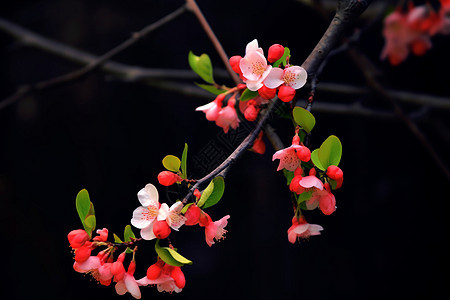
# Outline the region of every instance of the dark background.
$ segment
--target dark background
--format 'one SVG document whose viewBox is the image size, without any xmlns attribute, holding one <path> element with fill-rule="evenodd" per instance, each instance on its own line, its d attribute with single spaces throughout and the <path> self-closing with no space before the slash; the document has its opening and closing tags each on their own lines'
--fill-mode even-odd
<svg viewBox="0 0 450 300">
<path fill-rule="evenodd" d="M 371 118 L 345 114 L 315 113 L 317 124 L 310 142 L 315 149 L 330 134 L 338 135 L 343 144 L 342 168 L 345 175 L 344 187 L 336 192 L 337 212 L 326 217 L 318 211 L 305 212 L 309 222 L 320 224 L 325 228 L 321 236 L 293 245 L 288 242 L 286 231 L 291 224 L 292 210 L 289 191 L 280 172 L 276 172 L 277 162 L 271 162 L 273 150 L 268 143 L 264 156 L 249 152 L 232 168 L 226 179 L 226 189 L 222 201 L 208 211 L 214 220 L 230 213 L 227 239 L 209 248 L 205 243 L 203 230 L 197 227 L 183 228 L 171 238 L 182 254 L 194 261 L 194 265 L 183 267 L 188 283 L 180 295 L 159 294 L 154 287 L 141 288 L 143 297 L 198 298 L 245 297 L 268 299 L 273 297 L 311 299 L 395 299 L 429 299 L 448 296 L 449 258 L 448 182 L 424 148 L 398 118 Z M 168 154 L 180 156 L 185 142 L 189 144 L 188 170 L 194 178 L 204 175 L 193 160 L 210 142 L 222 138 L 221 130 L 194 109 L 210 100 L 186 96 L 138 83 L 127 83 L 98 72 L 78 82 L 30 96 L 0 111 L 0 180 L 2 263 L 4 275 L 3 290 L 11 293 L 16 300 L 43 297 L 69 299 L 118 298 L 113 286 L 103 287 L 72 269 L 73 259 L 66 236 L 68 232 L 81 227 L 75 208 L 75 196 L 81 188 L 87 189 L 96 208 L 97 226 L 121 235 L 139 203 L 135 194 L 148 183 L 155 183 L 164 199 L 162 186 L 157 184 L 156 175 L 163 170 L 161 159 Z M 100 55 L 128 38 L 130 34 L 179 7 L 184 1 L 107 1 L 46 0 L 42 1 L 17 1 L 1 9 L 0 16 L 42 35 L 83 50 Z M 246 44 L 256 37 L 265 51 L 274 42 L 290 47 L 294 64 L 302 64 L 328 25 L 319 14 L 295 1 L 199 1 L 200 5 L 229 55 L 244 55 Z M 449 37 L 433 37 L 434 47 L 423 57 L 411 57 L 402 65 L 394 67 L 378 59 L 383 44 L 381 24 L 377 23 L 363 35 L 357 46 L 373 60 L 381 72 L 380 79 L 387 87 L 449 97 Z M 190 49 L 196 54 L 208 53 L 217 68 L 223 68 L 223 64 L 193 15 L 187 12 L 113 59 L 118 62 L 152 68 L 188 69 L 187 55 Z M 22 47 L 4 33 L 0 33 L 0 97 L 5 98 L 20 85 L 47 79 L 74 70 L 78 65 L 33 48 Z M 449 110 L 431 108 L 416 121 L 445 163 L 449 165 Z M 365 86 L 361 74 L 345 53 L 331 59 L 320 80 Z M 365 105 L 388 111 L 391 105 L 375 95 L 353 97 L 317 92 L 316 102 L 349 103 L 360 101 Z M 146 267 L 155 261 L 152 242 L 147 242 L 138 250 L 136 278 L 144 276 Z M 293 133 L 289 122 L 275 117 L 270 120 L 287 146 Z M 418 111 L 420 106 L 404 106 L 405 111 Z M 219 82 L 232 85 L 228 79 Z M 129 293 L 121 299 L 132 299 Z"/>
</svg>

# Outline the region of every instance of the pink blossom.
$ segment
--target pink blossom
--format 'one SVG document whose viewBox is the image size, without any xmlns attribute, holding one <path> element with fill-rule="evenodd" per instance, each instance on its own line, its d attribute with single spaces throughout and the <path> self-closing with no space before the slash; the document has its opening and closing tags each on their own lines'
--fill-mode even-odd
<svg viewBox="0 0 450 300">
<path fill-rule="evenodd" d="M 89 273 L 92 277 L 103 285 L 110 285 L 113 275 L 111 272 L 112 263 L 104 263 L 98 254 L 97 256 L 91 256 L 85 261 L 81 263 L 75 262 L 73 266 L 74 270 L 80 273 Z"/>
<path fill-rule="evenodd" d="M 298 89 L 304 86 L 307 80 L 307 71 L 303 68 L 299 66 L 291 66 L 293 67 L 288 67 L 284 69 L 278 68 L 272 68 L 267 76 L 264 81 L 264 85 L 270 88 L 276 88 L 282 85 L 288 86 L 294 89 Z"/>
<path fill-rule="evenodd" d="M 237 113 L 235 107 L 236 101 L 234 97 L 231 97 L 228 101 L 227 106 L 220 111 L 216 120 L 216 125 L 223 128 L 224 132 L 228 133 L 230 127 L 234 129 L 238 128 L 239 122 L 239 121 Z"/>
<path fill-rule="evenodd" d="M 181 211 L 183 207 L 183 203 L 180 201 L 176 201 L 169 209 L 169 206 L 165 203 L 162 204 L 159 211 L 157 219 L 158 221 L 162 221 L 165 220 L 169 226 L 173 229 L 178 231 L 181 226 L 185 223 L 186 219 L 187 218 L 181 215 Z"/>
<path fill-rule="evenodd" d="M 225 97 L 225 95 L 223 94 L 219 94 L 215 99 L 215 100 L 205 105 L 196 108 L 196 111 L 202 111 L 205 113 L 207 121 L 216 121 L 222 108 L 222 103 Z"/>
<path fill-rule="evenodd" d="M 129 266 L 127 271 L 124 275 L 122 280 L 120 280 L 116 283 L 115 287 L 117 294 L 122 295 L 123 295 L 127 292 L 129 292 L 134 298 L 139 299 L 141 298 L 141 293 L 139 287 L 140 284 L 137 282 L 134 276 L 134 272 L 136 267 L 135 261 L 133 260 L 132 259 Z"/>
<path fill-rule="evenodd" d="M 106 228 L 102 228 L 104 229 L 99 229 L 95 232 L 99 235 L 95 237 L 94 236 L 93 240 L 101 242 L 106 242 L 108 235 L 108 229 Z"/>
<path fill-rule="evenodd" d="M 322 231 L 323 227 L 319 225 L 313 224 L 309 224 L 303 216 L 299 218 L 298 219 L 295 215 L 292 221 L 292 226 L 288 229 L 287 234 L 288 232 L 288 239 L 290 243 L 294 244 L 297 240 L 302 239 L 306 239 L 312 236 L 316 235 L 320 235 L 320 231 Z"/>
<path fill-rule="evenodd" d="M 226 226 L 230 217 L 231 216 L 227 215 L 225 216 L 219 220 L 214 222 L 209 222 L 209 224 L 205 226 L 205 236 L 206 242 L 210 247 L 215 243 L 214 239 L 218 241 L 225 238 L 225 233 L 226 235 L 227 230 L 224 229 Z"/>
<path fill-rule="evenodd" d="M 333 213 L 336 209 L 336 200 L 334 195 L 332 194 L 329 183 L 324 184 L 325 188 L 324 190 L 317 190 L 306 203 L 306 207 L 310 210 L 315 209 L 317 206 L 325 215 L 329 215 Z"/>
<path fill-rule="evenodd" d="M 239 65 L 246 83 L 248 89 L 252 91 L 256 91 L 264 85 L 262 83 L 271 70 L 271 65 L 268 65 L 262 49 L 263 48 L 259 48 L 257 40 L 255 39 L 246 46 L 246 55 L 240 60 Z"/>
<path fill-rule="evenodd" d="M 153 229 L 153 224 L 158 216 L 159 208 L 160 207 L 159 200 L 159 195 L 157 190 L 155 186 L 151 184 L 147 184 L 145 187 L 138 192 L 138 198 L 142 206 L 135 209 L 133 213 L 133 217 L 131 220 L 131 224 L 137 228 L 141 229 L 141 235 L 143 239 L 150 240 L 154 238 Z"/>
<path fill-rule="evenodd" d="M 277 169 L 277 171 L 281 170 L 284 168 L 289 171 L 294 171 L 300 166 L 301 162 L 297 155 L 296 150 L 302 148 L 302 146 L 294 144 L 284 149 L 278 151 L 273 155 L 272 160 L 278 159 L 280 160 L 279 165 Z"/>
</svg>

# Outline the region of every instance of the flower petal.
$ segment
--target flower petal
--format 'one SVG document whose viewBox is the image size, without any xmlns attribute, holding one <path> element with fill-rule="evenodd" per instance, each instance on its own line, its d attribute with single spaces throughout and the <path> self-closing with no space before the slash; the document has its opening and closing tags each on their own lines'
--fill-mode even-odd
<svg viewBox="0 0 450 300">
<path fill-rule="evenodd" d="M 264 57 L 264 54 L 262 48 L 259 47 L 257 39 L 254 39 L 254 40 L 248 43 L 246 47 L 246 54 L 252 52 L 252 51 L 256 51 L 263 55 Z"/>
<path fill-rule="evenodd" d="M 140 233 L 142 238 L 145 240 L 151 240 L 155 238 L 157 238 L 156 237 L 153 232 L 153 224 L 155 223 L 152 223 L 152 224 L 142 229 L 141 229 Z"/>
<path fill-rule="evenodd" d="M 134 277 L 130 275 L 126 274 L 124 280 L 124 281 L 126 288 L 128 291 L 134 298 L 139 299 L 141 298 L 141 293 L 138 285 Z"/>
<path fill-rule="evenodd" d="M 319 225 L 315 224 L 309 224 L 309 227 L 310 235 L 318 235 L 322 234 L 319 232 L 323 230 L 323 227 Z"/>
<path fill-rule="evenodd" d="M 133 216 L 131 220 L 131 224 L 137 228 L 141 229 L 146 227 L 150 225 L 155 219 L 157 215 L 157 211 L 153 213 L 146 207 L 140 206 L 133 211 Z"/>
<path fill-rule="evenodd" d="M 241 60 L 239 64 L 244 77 L 248 80 L 255 81 L 261 78 L 261 76 L 267 68 L 267 62 L 264 56 L 258 52 L 254 51 L 249 53 L 243 58 Z"/>
<path fill-rule="evenodd" d="M 115 286 L 116 291 L 118 295 L 123 295 L 127 292 L 127 288 L 126 288 L 124 280 L 121 280 L 117 282 Z"/>
<path fill-rule="evenodd" d="M 169 206 L 165 203 L 163 203 L 159 209 L 157 219 L 159 221 L 166 220 L 166 219 L 169 214 Z"/>
<path fill-rule="evenodd" d="M 158 206 L 159 200 L 159 195 L 157 190 L 155 186 L 151 184 L 147 184 L 145 187 L 138 192 L 138 198 L 140 202 L 143 206 L 150 206 L 150 205 L 154 206 Z"/>
<path fill-rule="evenodd" d="M 315 176 L 306 176 L 301 179 L 300 182 L 299 182 L 302 187 L 306 188 L 310 188 L 314 187 L 320 190 L 323 190 L 323 183 Z"/>
<path fill-rule="evenodd" d="M 291 87 L 295 89 L 298 89 L 304 86 L 307 80 L 307 71 L 303 68 L 299 66 L 293 66 L 286 69 L 284 74 L 285 82 L 286 85 Z"/>
<path fill-rule="evenodd" d="M 268 87 L 269 88 L 276 88 L 285 82 L 282 80 L 284 73 L 284 71 L 280 68 L 271 68 L 271 69 L 264 81 L 264 85 Z"/>
</svg>

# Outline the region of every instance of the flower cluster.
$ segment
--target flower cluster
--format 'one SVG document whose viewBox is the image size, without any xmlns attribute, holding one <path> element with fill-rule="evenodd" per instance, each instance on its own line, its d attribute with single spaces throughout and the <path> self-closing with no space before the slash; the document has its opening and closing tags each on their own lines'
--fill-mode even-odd
<svg viewBox="0 0 450 300">
<path fill-rule="evenodd" d="M 234 88 L 229 89 L 225 88 L 213 101 L 205 105 L 196 108 L 196 111 L 203 111 L 208 121 L 213 121 L 227 133 L 230 128 L 235 129 L 239 126 L 239 115 L 236 109 L 238 107 L 245 119 L 249 121 L 256 121 L 262 106 L 268 103 L 277 96 L 284 102 L 290 102 L 296 94 L 296 90 L 304 86 L 307 80 L 307 73 L 305 69 L 299 66 L 293 66 L 289 64 L 290 54 L 289 49 L 277 44 L 272 45 L 268 50 L 268 55 L 266 60 L 263 49 L 259 47 L 256 39 L 246 45 L 245 57 L 237 56 L 231 57 L 229 61 L 232 68 L 240 77 L 245 84 L 240 84 Z M 262 153 L 261 143 L 255 147 L 255 152 Z M 279 68 L 281 64 L 285 68 Z M 236 97 L 240 94 L 240 98 Z"/>
<path fill-rule="evenodd" d="M 425 54 L 432 46 L 431 37 L 437 34 L 450 34 L 450 1 L 446 0 L 440 0 L 440 8 L 436 10 L 433 6 L 427 4 L 416 6 L 411 2 L 406 10 L 399 8 L 394 11 L 385 18 L 383 33 L 385 40 L 385 44 L 381 54 L 381 59 L 388 59 L 392 65 L 398 65 L 408 57 L 410 51 L 415 55 L 420 56 Z"/>
<path fill-rule="evenodd" d="M 194 203 L 189 204 L 189 206 L 184 212 L 184 214 L 181 213 L 184 205 L 181 201 L 177 201 L 169 208 L 166 203 L 159 203 L 159 195 L 155 185 L 148 184 L 138 192 L 138 199 L 142 206 L 135 209 L 131 220 L 131 224 L 140 230 L 140 235 L 144 240 L 161 239 L 167 238 L 170 234 L 172 229 L 178 231 L 182 225 L 191 226 L 198 225 L 205 228 L 205 237 L 206 243 L 210 246 L 215 243 L 214 240 L 220 240 L 224 238 L 227 231 L 223 228 L 227 225 L 227 221 L 230 216 L 228 215 L 217 221 L 213 222 L 210 216 Z M 200 193 L 197 189 L 195 193 L 197 201 L 200 197 Z"/>
<path fill-rule="evenodd" d="M 336 209 L 336 199 L 331 190 L 341 188 L 343 181 L 343 173 L 341 169 L 334 165 L 329 165 L 325 171 L 316 169 L 311 159 L 311 150 L 301 142 L 299 135 L 300 128 L 297 126 L 295 135 L 292 140 L 292 145 L 284 149 L 277 151 L 273 156 L 273 160 L 279 159 L 279 164 L 277 170 L 284 170 L 285 174 L 288 179 L 289 188 L 295 197 L 296 201 L 294 208 L 294 216 L 292 220 L 292 225 L 288 231 L 288 239 L 292 244 L 299 238 L 307 238 L 312 235 L 318 235 L 323 228 L 320 226 L 307 223 L 301 210 L 312 210 L 318 207 L 322 213 L 326 215 L 332 214 Z M 307 177 L 304 175 L 309 168 Z"/>
</svg>

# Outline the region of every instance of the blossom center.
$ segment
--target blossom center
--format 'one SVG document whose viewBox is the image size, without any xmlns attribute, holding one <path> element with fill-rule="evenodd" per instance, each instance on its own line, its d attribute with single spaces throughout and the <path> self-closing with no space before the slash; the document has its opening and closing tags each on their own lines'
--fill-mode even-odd
<svg viewBox="0 0 450 300">
<path fill-rule="evenodd" d="M 252 63 L 251 67 L 252 73 L 256 74 L 257 75 L 262 75 L 264 73 L 265 69 L 264 63 L 261 61 L 256 61 Z"/>
<path fill-rule="evenodd" d="M 158 208 L 157 208 L 154 206 L 148 206 L 146 211 L 143 212 L 143 215 L 146 220 L 154 219 L 158 214 Z"/>
<path fill-rule="evenodd" d="M 223 228 L 219 227 L 218 226 L 217 231 L 215 237 L 216 240 L 219 241 L 223 239 L 225 239 L 225 235 L 227 232 L 228 231 Z"/>
<path fill-rule="evenodd" d="M 298 78 L 298 74 L 293 73 L 295 72 L 286 71 L 283 76 L 282 80 L 287 84 L 289 84 L 293 82 Z"/>
</svg>

